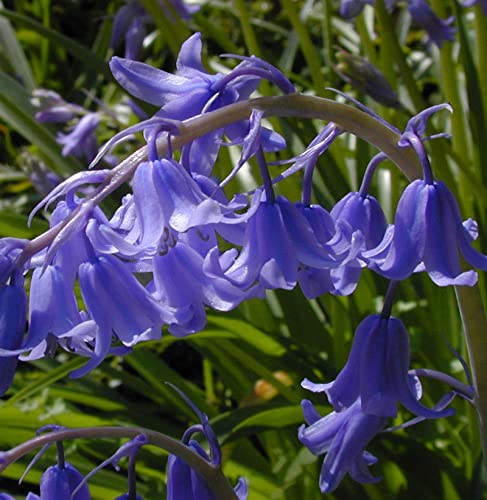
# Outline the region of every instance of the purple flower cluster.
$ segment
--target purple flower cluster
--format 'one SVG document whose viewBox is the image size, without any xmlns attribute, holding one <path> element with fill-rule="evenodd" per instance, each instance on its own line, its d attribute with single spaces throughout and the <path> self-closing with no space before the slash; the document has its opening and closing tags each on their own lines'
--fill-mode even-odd
<svg viewBox="0 0 487 500">
<path fill-rule="evenodd" d="M 371 160 L 359 192 L 348 193 L 329 210 L 311 202 L 312 175 L 317 159 L 343 131 L 331 122 L 276 180 L 270 177 L 265 154 L 285 148 L 284 138 L 263 124 L 263 111 L 255 110 L 249 118 L 212 130 L 184 145 L 177 155 L 172 149 L 172 139 L 195 118 L 249 98 L 265 78 L 287 95 L 296 89 L 278 69 L 257 57 L 234 57 L 242 61 L 227 74 L 210 74 L 201 62 L 202 37 L 196 33 L 182 45 L 175 75 L 129 59 L 113 58 L 110 65 L 114 76 L 129 93 L 161 108 L 139 126 L 147 142 L 147 157 L 135 169 L 131 189 L 111 217 L 92 198 L 83 194 L 85 184 L 99 184 L 97 194 L 103 193 L 116 171 L 94 170 L 77 174 L 58 185 L 37 208 L 56 203 L 50 219 L 52 238 L 47 233 L 32 242 L 7 238 L 0 241 L 0 394 L 9 388 L 18 362 L 53 355 L 58 348 L 89 358 L 85 365 L 70 375 L 79 378 L 97 367 L 108 354 L 123 355 L 141 341 L 160 339 L 164 327 L 176 337 L 192 334 L 205 328 L 207 308 L 227 312 L 249 298 L 264 297 L 267 290 L 300 288 L 309 299 L 328 293 L 345 296 L 353 292 L 365 267 L 391 280 L 404 280 L 416 272 L 426 272 L 437 285 L 475 285 L 477 273 L 461 269 L 460 254 L 472 265 L 487 271 L 487 257 L 471 248 L 478 231 L 473 220 L 462 221 L 454 196 L 442 182 L 434 179 L 424 145 L 426 122 L 430 115 L 445 105 L 430 108 L 410 120 L 397 145 L 415 150 L 423 168 L 423 178 L 413 181 L 401 196 L 392 225 L 388 223 L 377 200 L 367 192 L 376 165 L 387 157 L 382 152 Z M 363 449 L 396 413 L 399 402 L 420 418 L 435 418 L 450 415 L 450 410 L 426 408 L 418 402 L 422 394 L 418 378 L 409 372 L 409 343 L 405 326 L 388 311 L 367 318 L 357 329 L 349 361 L 332 384 L 303 384 L 313 392 L 325 392 L 335 412 L 322 419 L 308 401 L 302 402 L 308 427 L 301 427 L 298 438 L 316 454 L 327 453 L 321 477 L 322 491 L 332 491 L 347 472 L 361 482 L 375 481 L 366 468 L 376 460 Z M 168 475 L 177 477 L 168 498 L 205 498 L 200 478 L 179 458 L 171 457 Z M 189 429 L 182 441 L 206 460 L 219 464 L 218 445 L 205 416 L 200 415 L 203 424 Z M 252 157 L 261 171 L 262 183 L 250 192 L 227 196 L 223 188 Z M 219 150 L 229 144 L 242 146 L 242 158 L 226 179 L 217 179 L 214 166 Z M 292 201 L 275 193 L 275 184 L 298 171 L 304 171 L 302 200 Z M 85 154 L 89 143 L 86 137 L 96 119 L 85 114 L 64 147 Z M 202 432 L 213 447 L 209 457 L 191 437 L 194 432 Z M 165 138 L 168 147 L 167 155 L 159 156 L 157 143 Z M 23 279 L 30 270 L 32 274 L 28 301 Z M 61 105 L 50 105 L 50 114 L 70 112 Z M 246 487 L 239 483 L 238 494 L 245 498 Z M 82 301 L 73 292 L 78 286 Z"/>
</svg>

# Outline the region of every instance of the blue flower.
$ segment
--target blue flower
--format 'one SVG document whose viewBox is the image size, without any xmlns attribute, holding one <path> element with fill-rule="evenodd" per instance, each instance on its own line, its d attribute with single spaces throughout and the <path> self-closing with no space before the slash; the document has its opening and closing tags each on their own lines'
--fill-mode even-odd
<svg viewBox="0 0 487 500">
<path fill-rule="evenodd" d="M 353 405 L 356 400 L 360 397 L 362 411 L 367 414 L 382 417 L 396 417 L 399 402 L 414 414 L 428 418 L 437 418 L 452 415 L 452 409 L 440 411 L 424 407 L 418 400 L 421 395 L 421 387 L 418 379 L 408 374 L 410 355 L 408 334 L 402 322 L 399 319 L 378 314 L 369 316 L 361 322 L 355 333 L 350 354 L 346 364 L 334 381 L 328 384 L 313 384 L 306 380 L 302 382 L 303 387 L 315 391 L 326 392 L 328 399 L 336 411 L 341 412 Z"/>
<path fill-rule="evenodd" d="M 125 346 L 130 347 L 142 340 L 152 340 L 160 338 L 162 325 L 171 321 L 172 317 L 171 313 L 157 304 L 147 291 L 134 276 L 129 267 L 117 258 L 110 255 L 99 255 L 82 264 L 79 268 L 79 285 L 89 316 L 96 322 L 95 344 L 91 359 L 84 367 L 73 372 L 71 376 L 82 376 L 95 367 L 101 362 L 110 350 L 113 334 Z"/>
<path fill-rule="evenodd" d="M 372 268 L 389 279 L 400 280 L 406 279 L 416 270 L 425 270 L 438 286 L 457 285 L 473 286 L 477 280 L 477 273 L 473 270 L 462 272 L 459 254 L 463 255 L 464 259 L 473 266 L 487 271 L 487 257 L 475 250 L 471 245 L 473 238 L 468 229 L 471 224 L 463 225 L 456 199 L 442 181 L 427 182 L 423 180 L 415 180 L 406 189 L 401 197 L 397 208 L 393 227 L 389 229 L 378 247 L 365 254 Z"/>
<path fill-rule="evenodd" d="M 63 145 L 62 154 L 66 156 L 73 154 L 78 157 L 91 161 L 96 156 L 98 148 L 97 140 L 95 135 L 95 131 L 100 122 L 99 114 L 91 112 L 81 118 L 68 134 L 58 133 L 57 138 L 57 142 Z"/>
<path fill-rule="evenodd" d="M 445 20 L 440 19 L 425 0 L 408 0 L 407 6 L 409 11 L 415 22 L 427 32 L 430 39 L 439 47 L 441 47 L 444 41 L 453 41 L 456 29 L 451 26 L 454 19 L 453 16 Z"/>
<path fill-rule="evenodd" d="M 91 500 L 91 496 L 88 488 L 85 483 L 80 487 L 83 477 L 78 470 L 68 463 L 65 463 L 63 467 L 56 465 L 49 467 L 44 473 L 41 478 L 40 485 L 40 496 L 30 493 L 25 500 L 48 500 L 61 499 L 84 500 Z M 74 496 L 71 495 L 78 490 Z"/>
<path fill-rule="evenodd" d="M 9 351 L 17 349 L 21 346 L 26 326 L 26 305 L 27 299 L 23 284 L 23 279 L 21 273 L 17 271 L 9 284 L 5 285 L 0 284 L 0 349 Z M 4 394 L 11 385 L 15 372 L 18 360 L 17 356 L 0 357 L 0 396 Z"/>
<path fill-rule="evenodd" d="M 375 0 L 341 0 L 340 4 L 339 13 L 343 18 L 348 19 L 355 17 L 361 13 L 366 4 L 373 5 Z"/>
<path fill-rule="evenodd" d="M 231 256 L 235 255 L 235 251 L 231 250 L 225 254 L 226 265 L 222 267 L 225 276 L 239 287 L 246 288 L 258 282 L 261 286 L 267 289 L 291 289 L 296 285 L 298 278 L 298 270 L 301 265 L 322 269 L 328 269 L 338 267 L 339 263 L 329 249 L 321 245 L 305 217 L 297 207 L 282 196 L 278 197 L 273 203 L 266 201 L 265 194 L 261 192 L 255 192 L 253 204 L 257 203 L 257 207 L 246 227 L 243 247 L 239 255 L 231 262 Z"/>
<path fill-rule="evenodd" d="M 39 122 L 48 123 L 66 122 L 70 120 L 80 113 L 85 113 L 85 110 L 80 106 L 67 102 L 57 93 L 53 91 L 44 89 L 35 89 L 32 93 L 32 102 L 35 106 L 40 108 L 35 117 Z"/>
<path fill-rule="evenodd" d="M 244 60 L 228 74 L 211 74 L 206 71 L 201 60 L 201 33 L 195 33 L 183 43 L 176 63 L 177 71 L 175 75 L 152 67 L 143 63 L 114 57 L 110 62 L 110 67 L 115 78 L 129 93 L 142 100 L 161 107 L 156 116 L 178 120 L 184 120 L 247 98 L 254 92 L 262 79 L 270 80 L 286 93 L 295 92 L 295 88 L 283 74 L 270 64 L 254 56 L 248 58 L 237 56 L 231 56 Z M 209 175 L 225 132 L 233 142 L 246 136 L 249 128 L 247 119 L 219 130 L 213 131 L 183 147 L 183 156 L 188 158 L 191 171 Z M 276 145 L 275 134 L 263 134 L 262 146 L 264 150 L 275 151 Z"/>
<path fill-rule="evenodd" d="M 205 304 L 219 311 L 227 311 L 233 309 L 243 301 L 254 296 L 258 291 L 255 287 L 245 291 L 235 285 L 225 276 L 205 272 L 205 260 L 198 252 L 182 241 L 178 241 L 163 254 L 152 257 L 154 280 L 150 287 L 153 291 L 153 297 L 165 308 L 173 312 L 174 320 L 169 322 L 169 332 L 174 335 L 182 336 L 202 330 L 206 323 L 206 317 Z"/>
<path fill-rule="evenodd" d="M 139 55 L 146 33 L 145 24 L 152 20 L 142 5 L 137 1 L 128 1 L 125 5 L 118 9 L 115 15 L 113 25 L 110 47 L 115 50 L 123 37 L 125 40 L 125 57 L 128 59 L 137 59 Z"/>
<path fill-rule="evenodd" d="M 372 483 L 381 480 L 369 474 L 368 467 L 377 462 L 377 458 L 367 452 L 365 448 L 372 438 L 382 430 L 385 426 L 387 419 L 373 415 L 365 414 L 362 410 L 360 399 L 357 399 L 350 407 L 340 412 L 333 412 L 322 418 L 309 400 L 303 400 L 301 404 L 308 427 L 304 425 L 299 428 L 298 435 L 299 440 L 315 455 L 326 454 L 321 470 L 319 483 L 322 493 L 329 493 L 334 491 L 348 472 L 354 480 L 363 483 Z"/>
</svg>

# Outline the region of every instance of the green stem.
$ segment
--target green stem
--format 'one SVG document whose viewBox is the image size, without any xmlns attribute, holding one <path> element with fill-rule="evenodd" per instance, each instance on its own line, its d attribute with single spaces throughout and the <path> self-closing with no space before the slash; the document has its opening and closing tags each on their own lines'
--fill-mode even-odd
<svg viewBox="0 0 487 500">
<path fill-rule="evenodd" d="M 482 300 L 478 286 L 472 287 L 455 287 L 456 296 L 461 315 L 465 338 L 467 346 L 475 391 L 475 395 L 474 399 L 479 422 L 481 443 L 484 459 L 484 466 L 487 467 L 487 439 L 485 434 L 487 423 L 487 348 L 486 323 Z"/>
<path fill-rule="evenodd" d="M 487 84 L 486 86 L 487 78 L 487 18 L 484 14 L 480 5 L 481 4 L 474 5 L 475 17 L 475 27 L 476 43 L 478 67 L 477 66 L 478 77 L 478 81 L 482 83 L 479 85 L 482 98 L 483 115 L 486 116 L 487 112 Z"/>
<path fill-rule="evenodd" d="M 383 41 L 383 45 L 388 46 L 391 53 L 398 68 L 416 112 L 425 108 L 426 104 L 419 89 L 415 78 L 406 60 L 405 55 L 396 35 L 392 19 L 384 4 L 384 0 L 377 0 L 375 6 L 375 10 L 380 27 L 380 31 Z"/>
<path fill-rule="evenodd" d="M 445 40 L 440 50 L 440 78 L 446 99 L 452 106 L 454 111 L 452 115 L 452 140 L 453 148 L 463 159 L 468 161 L 471 155 L 468 145 L 467 136 L 468 128 L 460 94 L 458 73 L 453 54 L 454 43 Z M 441 18 L 445 18 L 447 15 L 444 4 L 444 0 L 433 0 L 432 5 L 436 12 Z"/>
<path fill-rule="evenodd" d="M 107 427 L 79 428 L 65 429 L 44 434 L 27 441 L 8 451 L 0 453 L 0 472 L 4 471 L 10 464 L 16 461 L 26 454 L 49 443 L 55 443 L 71 439 L 134 438 L 142 434 L 146 436 L 149 444 L 156 446 L 182 459 L 204 479 L 210 489 L 218 500 L 233 500 L 237 498 L 232 486 L 222 472 L 220 467 L 215 467 L 184 444 L 164 434 L 149 429 L 133 427 Z"/>
<path fill-rule="evenodd" d="M 320 55 L 310 38 L 308 31 L 301 20 L 299 15 L 292 0 L 281 0 L 282 5 L 287 14 L 293 28 L 296 33 L 306 62 L 309 69 L 314 88 L 317 95 L 323 95 L 325 88 L 325 82 L 324 77 L 321 71 Z"/>
</svg>

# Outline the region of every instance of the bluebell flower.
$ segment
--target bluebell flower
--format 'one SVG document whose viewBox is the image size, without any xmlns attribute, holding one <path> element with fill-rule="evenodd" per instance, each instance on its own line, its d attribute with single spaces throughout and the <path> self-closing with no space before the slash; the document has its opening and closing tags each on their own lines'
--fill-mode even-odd
<svg viewBox="0 0 487 500">
<path fill-rule="evenodd" d="M 126 266 L 116 257 L 109 255 L 99 255 L 82 264 L 79 268 L 79 285 L 89 316 L 96 322 L 96 333 L 94 350 L 90 361 L 82 368 L 71 375 L 82 376 L 99 364 L 109 352 L 113 334 L 125 347 L 130 347 L 142 340 L 152 340 L 160 338 L 162 325 L 171 321 L 172 315 L 169 311 L 159 306 Z"/>
<path fill-rule="evenodd" d="M 0 493 L 0 500 L 14 500 L 16 499 L 12 496 L 8 494 L 4 493 Z"/>
<path fill-rule="evenodd" d="M 170 454 L 168 459 L 167 470 L 167 500 L 217 500 L 205 481 L 180 457 Z M 193 425 L 186 430 L 181 441 L 196 453 L 216 467 L 221 467 L 221 449 L 217 438 L 209 422 L 207 415 L 199 410 L 180 390 L 174 387 L 183 398 L 199 417 L 201 424 Z M 248 495 L 248 487 L 247 482 L 244 478 L 240 478 L 234 490 L 238 500 L 246 500 Z M 201 433 L 208 442 L 210 450 L 210 455 L 205 451 L 198 442 L 191 438 L 197 433 Z"/>
<path fill-rule="evenodd" d="M 276 198 L 274 203 L 267 201 L 264 193 L 259 191 L 254 196 L 253 204 L 258 203 L 254 214 L 249 219 L 246 227 L 243 247 L 238 257 L 233 249 L 223 255 L 221 269 L 226 277 L 239 287 L 246 288 L 258 282 L 261 286 L 267 289 L 291 289 L 296 285 L 298 278 L 298 268 L 302 265 L 324 269 L 336 268 L 339 264 L 333 255 L 319 243 L 309 223 L 298 208 L 282 196 Z"/>
<path fill-rule="evenodd" d="M 341 412 L 352 405 L 360 397 L 362 411 L 367 414 L 382 417 L 396 417 L 399 402 L 414 414 L 428 418 L 444 417 L 453 414 L 451 409 L 440 411 L 424 407 L 418 400 L 421 394 L 421 387 L 418 379 L 408 374 L 410 358 L 409 339 L 405 326 L 399 319 L 376 314 L 369 316 L 361 322 L 355 333 L 350 354 L 346 364 L 334 381 L 328 384 L 313 384 L 306 380 L 302 382 L 303 387 L 316 391 L 326 392 L 329 401 L 337 412 Z"/>
<path fill-rule="evenodd" d="M 353 232 L 349 224 L 343 221 L 336 222 L 331 215 L 322 207 L 318 205 L 304 205 L 298 204 L 298 209 L 302 212 L 321 246 L 340 263 L 337 267 L 326 269 L 305 265 L 301 265 L 298 271 L 298 281 L 305 296 L 310 299 L 316 298 L 325 293 L 331 293 L 337 295 L 349 295 L 354 291 L 358 283 L 362 269 L 365 265 L 363 260 L 359 258 L 364 244 L 364 238 L 360 231 Z"/>
<path fill-rule="evenodd" d="M 41 89 L 35 89 L 32 93 L 32 97 L 31 101 L 36 107 L 41 109 L 35 115 L 36 120 L 40 122 L 47 123 L 67 122 L 79 114 L 82 114 L 86 111 L 81 107 L 71 103 L 66 102 L 59 94 L 51 90 Z"/>
<path fill-rule="evenodd" d="M 245 196 L 238 196 L 230 202 L 222 203 L 218 200 L 205 194 L 198 183 L 181 164 L 170 158 L 143 163 L 138 167 L 133 180 L 134 201 L 140 227 L 140 246 L 157 248 L 164 234 L 169 230 L 184 232 L 193 227 L 198 227 L 210 224 L 237 224 L 245 218 L 234 215 L 236 210 L 240 210 L 246 206 L 247 202 Z"/>
<path fill-rule="evenodd" d="M 377 458 L 364 449 L 372 439 L 376 435 L 386 426 L 387 418 L 367 414 L 362 411 L 361 402 L 358 398 L 352 405 L 340 412 L 335 411 L 322 418 L 309 400 L 303 400 L 301 404 L 303 409 L 304 417 L 308 425 L 304 425 L 299 428 L 298 435 L 299 440 L 315 455 L 326 454 L 321 470 L 319 483 L 322 493 L 330 493 L 336 489 L 347 472 L 355 480 L 362 483 L 372 483 L 377 482 L 382 478 L 372 476 L 367 468 L 377 462 Z"/>
<path fill-rule="evenodd" d="M 156 116 L 178 120 L 184 120 L 247 98 L 256 90 L 260 81 L 264 78 L 272 82 L 286 93 L 294 92 L 295 88 L 283 74 L 270 64 L 256 57 L 245 58 L 234 56 L 244 60 L 228 74 L 211 74 L 206 71 L 201 60 L 201 33 L 195 33 L 183 43 L 176 63 L 177 71 L 175 75 L 152 67 L 146 64 L 114 57 L 110 62 L 110 67 L 115 78 L 129 93 L 142 100 L 161 107 Z M 209 133 L 183 148 L 183 156 L 187 157 L 192 171 L 206 175 L 210 173 L 224 133 L 228 135 L 232 141 L 245 137 L 249 128 L 247 119 L 243 121 Z M 276 145 L 275 136 L 271 136 L 269 141 L 263 140 L 262 145 L 265 150 L 275 151 Z"/>
<path fill-rule="evenodd" d="M 231 310 L 247 299 L 255 296 L 258 291 L 255 287 L 245 291 L 234 285 L 226 276 L 213 274 L 206 272 L 204 259 L 198 252 L 182 241 L 178 241 L 163 254 L 155 256 L 152 258 L 154 281 L 152 286 L 153 296 L 163 307 L 173 311 L 174 320 L 169 322 L 169 332 L 174 335 L 182 336 L 202 330 L 206 323 L 206 315 L 205 306 L 209 306 L 216 310 L 225 311 Z"/>
<path fill-rule="evenodd" d="M 57 142 L 63 145 L 62 153 L 64 157 L 72 154 L 76 156 L 90 161 L 96 156 L 98 148 L 97 140 L 95 135 L 95 131 L 99 124 L 100 120 L 98 113 L 90 112 L 81 118 L 68 134 L 58 133 L 57 138 Z"/>
<path fill-rule="evenodd" d="M 475 250 L 471 245 L 473 239 L 466 226 L 463 224 L 457 202 L 452 194 L 442 181 L 427 182 L 423 180 L 415 180 L 406 188 L 399 201 L 395 216 L 394 226 L 389 229 L 378 247 L 365 254 L 370 266 L 388 279 L 401 280 L 406 279 L 416 270 L 425 270 L 438 286 L 459 285 L 473 286 L 477 280 L 477 273 L 473 270 L 462 272 L 459 254 L 463 255 L 464 259 L 473 266 L 487 271 L 487 257 Z"/>
<path fill-rule="evenodd" d="M 9 351 L 17 349 L 21 346 L 26 326 L 26 305 L 27 299 L 23 284 L 23 278 L 20 271 L 16 271 L 9 284 L 4 285 L 0 283 L 0 349 Z M 10 356 L 0 358 L 0 396 L 6 392 L 12 383 L 19 357 L 10 355 Z"/>
<path fill-rule="evenodd" d="M 151 21 L 151 18 L 141 4 L 135 0 L 128 0 L 116 13 L 114 19 L 110 44 L 111 49 L 116 49 L 123 37 L 125 40 L 125 57 L 128 59 L 138 59 L 147 30 L 145 25 Z"/>
<path fill-rule="evenodd" d="M 408 0 L 407 6 L 410 13 L 416 23 L 426 31 L 429 37 L 440 49 L 444 41 L 453 41 L 456 29 L 451 26 L 455 18 L 451 17 L 445 20 L 440 19 L 434 12 L 426 0 Z"/>
<path fill-rule="evenodd" d="M 68 463 L 65 463 L 64 466 L 55 465 L 48 468 L 42 475 L 40 483 L 40 496 L 30 492 L 25 500 L 48 500 L 61 499 L 84 500 L 91 500 L 91 496 L 88 488 L 86 484 L 81 485 L 83 477 L 78 470 Z M 76 489 L 76 494 L 72 496 Z"/>
</svg>

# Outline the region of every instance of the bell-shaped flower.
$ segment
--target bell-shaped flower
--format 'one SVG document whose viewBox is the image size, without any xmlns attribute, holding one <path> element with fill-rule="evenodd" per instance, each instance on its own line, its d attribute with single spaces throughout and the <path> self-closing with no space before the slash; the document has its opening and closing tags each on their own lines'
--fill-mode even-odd
<svg viewBox="0 0 487 500">
<path fill-rule="evenodd" d="M 78 470 L 69 463 L 65 463 L 62 467 L 59 465 L 50 466 L 43 474 L 40 483 L 40 496 L 30 492 L 25 500 L 48 500 L 61 499 L 84 500 L 91 500 L 91 496 L 88 488 L 86 484 L 82 484 L 83 477 Z"/>
<path fill-rule="evenodd" d="M 174 320 L 169 323 L 169 333 L 178 336 L 182 336 L 202 330 L 206 323 L 205 305 L 220 311 L 227 311 L 233 309 L 243 301 L 256 295 L 253 289 L 245 291 L 231 283 L 225 276 L 207 274 L 204 270 L 204 259 L 197 251 L 180 240 L 173 247 L 169 247 L 164 255 L 153 256 L 153 264 L 154 280 L 152 289 L 154 298 L 164 307 L 174 311 Z"/>
<path fill-rule="evenodd" d="M 380 417 L 396 417 L 399 402 L 414 414 L 428 418 L 437 418 L 451 415 L 453 410 L 449 409 L 441 411 L 424 407 L 418 400 L 421 395 L 421 387 L 418 379 L 408 374 L 410 358 L 409 337 L 404 324 L 398 319 L 377 314 L 369 316 L 361 322 L 355 333 L 350 354 L 346 364 L 334 381 L 328 384 L 313 384 L 306 380 L 301 384 L 305 387 L 316 392 L 326 392 L 329 401 L 336 411 L 340 412 L 349 407 L 360 397 L 363 413 Z"/>
<path fill-rule="evenodd" d="M 264 192 L 256 192 L 254 198 L 258 203 L 256 211 L 249 220 L 246 229 L 243 247 L 240 253 L 224 270 L 224 275 L 239 287 L 246 288 L 258 282 L 263 287 L 267 289 L 291 289 L 296 285 L 298 278 L 298 269 L 302 265 L 323 269 L 335 268 L 339 264 L 333 255 L 324 247 L 319 242 L 306 218 L 296 206 L 281 196 L 273 202 L 266 201 Z M 230 258 L 233 251 L 226 252 Z"/>
<path fill-rule="evenodd" d="M 137 0 L 129 0 L 127 3 L 118 9 L 114 17 L 110 47 L 115 50 L 123 38 L 125 41 L 125 58 L 133 60 L 138 59 L 143 43 L 147 31 L 145 25 L 152 20 L 144 8 Z"/>
<path fill-rule="evenodd" d="M 352 232 L 359 231 L 363 236 L 363 243 L 362 252 L 376 247 L 381 241 L 387 228 L 387 223 L 383 212 L 378 202 L 372 195 L 355 192 L 351 192 L 335 204 L 330 213 L 335 222 L 339 222 L 343 221 L 349 224 Z"/>
<path fill-rule="evenodd" d="M 399 280 L 407 279 L 415 270 L 425 270 L 438 286 L 457 285 L 473 286 L 477 280 L 477 273 L 473 270 L 462 272 L 459 254 L 471 265 L 483 270 L 487 270 L 487 257 L 476 250 L 471 246 L 473 238 L 462 221 L 458 205 L 453 195 L 442 181 L 435 181 L 428 183 L 423 180 L 415 180 L 405 190 L 398 203 L 393 228 L 389 229 L 378 247 L 364 254 L 371 268 L 390 279 Z"/>
<path fill-rule="evenodd" d="M 66 102 L 59 94 L 51 90 L 41 89 L 35 89 L 32 93 L 31 103 L 36 107 L 41 109 L 36 113 L 35 117 L 39 122 L 48 123 L 67 122 L 79 114 L 84 114 L 85 112 L 84 108 L 74 104 Z"/>
<path fill-rule="evenodd" d="M 162 237 L 169 229 L 182 232 L 194 227 L 220 223 L 231 224 L 238 224 L 243 219 L 234 214 L 235 210 L 240 210 L 246 206 L 245 197 L 239 196 L 225 205 L 205 194 L 197 183 L 181 164 L 171 159 L 164 159 L 151 162 L 142 163 L 136 171 L 133 182 L 134 201 L 138 218 L 141 235 L 138 242 L 139 246 L 158 248 Z"/>
<path fill-rule="evenodd" d="M 167 500 L 217 500 L 216 496 L 212 493 L 206 482 L 181 458 L 178 456 L 171 454 L 168 459 L 167 470 Z M 199 455 L 213 466 L 217 467 L 221 467 L 221 449 L 217 438 L 209 422 L 207 415 L 199 410 L 179 389 L 173 387 L 196 413 L 201 421 L 201 424 L 194 425 L 187 429 L 182 438 L 182 443 L 186 445 L 195 453 Z M 240 478 L 234 490 L 238 500 L 246 500 L 248 495 L 248 489 L 247 482 L 244 478 Z M 197 433 L 202 433 L 208 442 L 210 450 L 210 456 L 201 446 L 198 441 L 191 438 Z"/>
<path fill-rule="evenodd" d="M 352 405 L 343 411 L 330 413 L 324 417 L 320 415 L 309 400 L 303 400 L 301 404 L 306 422 L 309 426 L 303 424 L 298 431 L 298 439 L 315 455 L 326 454 L 320 473 L 319 483 L 322 493 L 330 493 L 336 489 L 347 473 L 355 480 L 362 483 L 371 483 L 378 482 L 381 478 L 373 477 L 367 468 L 376 463 L 378 459 L 364 449 L 367 445 L 385 426 L 387 419 L 373 415 L 367 414 L 362 411 L 361 402 L 358 398 Z"/>
<path fill-rule="evenodd" d="M 7 357 L 0 357 L 0 396 L 4 394 L 11 385 L 15 372 L 18 360 L 17 356 L 9 355 L 9 351 L 16 350 L 21 346 L 25 332 L 26 322 L 26 305 L 27 299 L 23 284 L 23 279 L 20 271 L 16 271 L 14 278 L 10 279 L 10 284 L 4 285 L 0 284 L 0 348 L 3 352 L 2 356 Z"/>
<path fill-rule="evenodd" d="M 358 230 L 353 233 L 349 224 L 342 221 L 336 222 L 330 214 L 322 207 L 318 205 L 306 205 L 298 204 L 298 208 L 304 215 L 319 242 L 339 263 L 339 267 L 324 269 L 302 265 L 298 271 L 298 281 L 305 296 L 311 300 L 325 293 L 331 293 L 337 295 L 349 295 L 355 290 L 364 264 L 358 257 L 364 242 L 362 234 Z"/>
<path fill-rule="evenodd" d="M 167 310 L 160 307 L 135 277 L 128 266 L 114 256 L 108 255 L 99 255 L 82 264 L 79 269 L 79 286 L 90 318 L 94 320 L 97 327 L 95 345 L 91 360 L 82 369 L 75 372 L 75 376 L 82 376 L 100 363 L 110 350 L 113 335 L 125 346 L 130 347 L 143 340 L 160 338 L 162 325 L 172 320 L 172 314 Z"/>
<path fill-rule="evenodd" d="M 414 21 L 422 28 L 426 31 L 429 37 L 440 49 L 444 41 L 453 41 L 456 30 L 451 25 L 454 19 L 453 17 L 443 20 L 436 15 L 428 3 L 424 0 L 408 0 L 407 5 L 409 11 Z"/>
<path fill-rule="evenodd" d="M 115 78 L 129 93 L 142 100 L 161 107 L 158 116 L 179 120 L 184 120 L 247 98 L 254 92 L 262 79 L 268 79 L 286 93 L 295 92 L 295 88 L 283 74 L 270 64 L 256 57 L 242 58 L 242 62 L 228 74 L 211 74 L 206 71 L 201 60 L 202 41 L 200 33 L 195 33 L 183 43 L 176 63 L 177 69 L 176 74 L 171 74 L 142 63 L 114 57 L 109 64 Z M 248 119 L 221 129 L 211 132 L 196 140 L 183 148 L 183 153 L 190 165 L 190 171 L 209 175 L 222 140 L 223 133 L 227 133 L 232 141 L 245 137 L 248 130 Z M 276 151 L 276 134 L 262 133 L 262 145 L 264 150 Z"/>
<path fill-rule="evenodd" d="M 355 17 L 359 15 L 363 10 L 366 4 L 373 5 L 375 0 L 341 0 L 340 4 L 339 11 L 340 16 L 346 19 L 350 19 Z"/>
<path fill-rule="evenodd" d="M 72 154 L 83 159 L 90 161 L 96 156 L 98 147 L 95 131 L 101 121 L 97 113 L 88 113 L 81 118 L 68 134 L 58 133 L 57 138 L 57 142 L 63 145 L 62 153 L 64 157 Z"/>
</svg>

